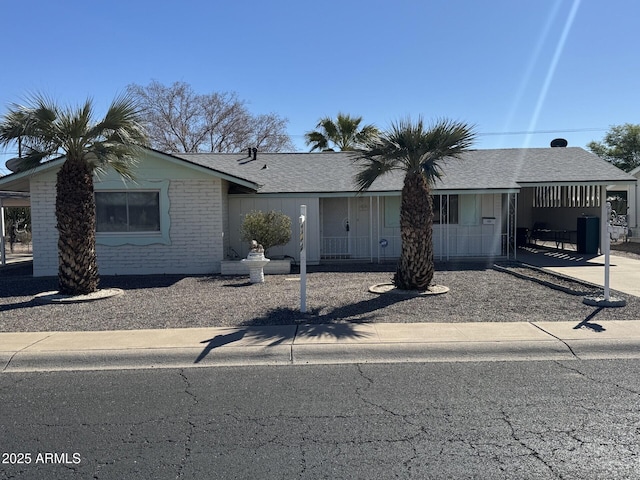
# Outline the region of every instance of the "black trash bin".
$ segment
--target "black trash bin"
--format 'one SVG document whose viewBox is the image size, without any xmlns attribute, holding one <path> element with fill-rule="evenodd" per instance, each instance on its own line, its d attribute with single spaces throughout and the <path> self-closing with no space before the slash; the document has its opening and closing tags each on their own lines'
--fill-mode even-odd
<svg viewBox="0 0 640 480">
<path fill-rule="evenodd" d="M 598 254 L 600 232 L 599 217 L 593 216 L 583 216 L 577 218 L 577 252 L 584 254 Z"/>
<path fill-rule="evenodd" d="M 525 227 L 518 227 L 516 230 L 516 240 L 517 246 L 525 246 L 528 242 L 529 233 L 529 229 Z"/>
</svg>

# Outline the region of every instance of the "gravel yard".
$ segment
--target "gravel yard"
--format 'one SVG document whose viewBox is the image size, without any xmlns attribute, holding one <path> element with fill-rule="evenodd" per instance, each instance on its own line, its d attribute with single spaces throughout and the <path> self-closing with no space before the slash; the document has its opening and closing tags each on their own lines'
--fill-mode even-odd
<svg viewBox="0 0 640 480">
<path fill-rule="evenodd" d="M 435 281 L 450 288 L 449 293 L 440 296 L 414 297 L 371 294 L 367 288 L 374 284 L 390 282 L 395 265 L 351 265 L 308 267 L 307 314 L 299 313 L 299 279 L 296 274 L 267 276 L 264 284 L 248 284 L 247 277 L 203 276 L 102 276 L 101 288 L 116 287 L 124 290 L 124 295 L 87 303 L 38 305 L 32 300 L 35 294 L 56 289 L 56 280 L 52 278 L 32 278 L 23 267 L 0 273 L 0 331 L 70 331 L 285 324 L 347 322 L 489 322 L 564 321 L 635 320 L 640 319 L 640 298 L 616 293 L 627 300 L 627 307 L 600 309 L 582 304 L 582 296 L 572 295 L 526 279 L 519 278 L 485 264 L 438 264 Z"/>
</svg>

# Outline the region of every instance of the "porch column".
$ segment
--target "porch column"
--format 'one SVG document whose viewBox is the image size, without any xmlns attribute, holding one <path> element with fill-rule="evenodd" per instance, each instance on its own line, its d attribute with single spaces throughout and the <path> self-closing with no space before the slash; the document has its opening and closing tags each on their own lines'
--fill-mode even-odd
<svg viewBox="0 0 640 480">
<path fill-rule="evenodd" d="M 508 208 L 509 210 L 508 215 L 510 223 L 507 234 L 507 257 L 509 260 L 509 250 L 511 247 L 511 238 L 513 238 L 513 259 L 517 261 L 517 251 L 518 247 L 517 242 L 517 227 L 518 223 L 517 214 L 518 197 L 518 193 L 514 193 L 512 194 L 508 194 Z M 513 201 L 510 199 L 513 198 Z"/>
<path fill-rule="evenodd" d="M 638 197 L 638 183 L 630 185 L 628 189 L 629 194 L 627 200 L 628 204 L 627 221 L 628 227 L 632 229 L 633 234 L 634 238 L 640 236 L 636 232 L 637 227 L 639 227 L 638 217 L 640 205 L 640 200 Z"/>
<path fill-rule="evenodd" d="M 605 254 L 605 249 L 606 241 L 609 234 L 608 231 L 608 225 L 607 218 L 608 214 L 607 209 L 607 200 L 606 185 L 600 185 L 600 196 L 601 210 L 600 217 L 601 215 L 600 224 L 601 229 L 600 232 L 600 254 Z"/>
<path fill-rule="evenodd" d="M 380 227 L 381 219 L 380 221 L 381 216 L 380 209 L 380 195 L 378 195 L 377 198 L 376 224 L 377 236 L 376 234 L 377 256 L 377 260 L 379 265 L 381 262 L 380 247 L 381 249 L 380 242 Z"/>
<path fill-rule="evenodd" d="M 4 266 L 6 263 L 5 239 L 5 222 L 4 207 L 0 199 L 0 238 L 1 242 L 0 247 L 0 264 Z"/>
<path fill-rule="evenodd" d="M 370 195 L 369 200 L 369 224 L 370 222 L 369 229 L 370 251 L 370 263 L 373 263 L 373 255 L 374 257 L 373 250 L 374 241 L 373 234 L 373 199 Z"/>
</svg>

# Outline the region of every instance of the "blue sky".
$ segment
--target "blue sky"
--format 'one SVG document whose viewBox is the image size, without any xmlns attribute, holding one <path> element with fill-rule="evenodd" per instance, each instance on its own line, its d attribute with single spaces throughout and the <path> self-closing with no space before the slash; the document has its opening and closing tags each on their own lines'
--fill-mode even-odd
<svg viewBox="0 0 640 480">
<path fill-rule="evenodd" d="M 392 0 L 326 0 L 320 3 L 297 0 L 174 1 L 118 0 L 95 2 L 84 0 L 5 0 L 0 3 L 0 33 L 4 44 L 0 80 L 0 115 L 11 102 L 21 102 L 29 92 L 43 92 L 64 104 L 77 105 L 92 96 L 102 115 L 112 99 L 130 83 L 146 85 L 153 79 L 165 84 L 183 80 L 200 93 L 235 91 L 254 114 L 274 112 L 289 120 L 288 131 L 299 151 L 307 150 L 302 137 L 323 116 L 335 116 L 339 111 L 364 117 L 364 121 L 385 129 L 390 122 L 409 115 L 429 120 L 445 117 L 475 124 L 479 134 L 476 148 L 546 147 L 553 138 L 565 137 L 571 146 L 585 146 L 590 140 L 600 140 L 612 124 L 637 123 L 640 104 L 637 21 L 640 16 L 640 3 L 635 0 Z M 12 156 L 11 151 L 0 153 L 0 173 L 6 173 L 3 162 Z"/>
</svg>

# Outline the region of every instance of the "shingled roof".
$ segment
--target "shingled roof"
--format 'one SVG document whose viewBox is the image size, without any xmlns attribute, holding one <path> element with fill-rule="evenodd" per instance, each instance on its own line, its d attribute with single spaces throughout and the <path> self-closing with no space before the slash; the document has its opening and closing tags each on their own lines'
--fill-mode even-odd
<svg viewBox="0 0 640 480">
<path fill-rule="evenodd" d="M 434 184 L 434 191 L 438 193 L 472 191 L 514 192 L 526 186 L 581 184 L 608 185 L 624 185 L 636 183 L 636 178 L 587 151 L 578 147 L 563 148 L 500 149 L 474 150 L 466 152 L 461 159 L 445 159 L 443 166 L 444 176 Z M 189 154 L 179 153 L 168 155 L 161 152 L 150 150 L 175 162 L 184 162 L 227 179 L 235 186 L 235 191 L 263 194 L 313 194 L 318 195 L 355 194 L 358 190 L 354 179 L 361 166 L 350 152 L 294 153 L 257 153 L 256 159 L 246 153 L 203 153 Z M 60 164 L 63 159 L 59 158 L 42 164 L 29 172 L 16 173 L 0 178 L 0 189 L 12 189 L 18 191 L 29 191 L 29 178 L 34 174 Z M 391 194 L 402 190 L 404 174 L 398 171 L 380 177 L 365 194 Z"/>
<path fill-rule="evenodd" d="M 579 147 L 564 148 L 547 148 L 472 150 L 465 153 L 461 159 L 446 159 L 443 163 L 444 176 L 435 183 L 435 191 L 485 190 L 502 191 L 516 191 L 525 186 L 560 184 L 626 184 L 635 182 L 635 178 L 593 154 Z M 258 153 L 256 159 L 246 153 L 226 154 L 205 153 L 173 155 L 191 163 L 249 181 L 259 185 L 257 192 L 262 194 L 323 193 L 352 193 L 358 191 L 354 178 L 360 167 L 350 152 L 294 153 Z M 403 172 L 395 172 L 380 177 L 368 191 L 373 193 L 398 192 L 402 189 Z"/>
</svg>

